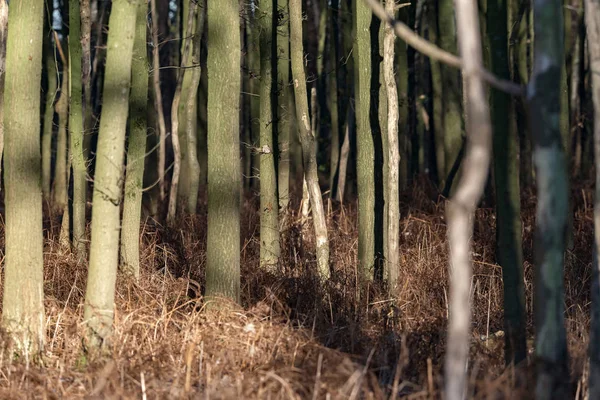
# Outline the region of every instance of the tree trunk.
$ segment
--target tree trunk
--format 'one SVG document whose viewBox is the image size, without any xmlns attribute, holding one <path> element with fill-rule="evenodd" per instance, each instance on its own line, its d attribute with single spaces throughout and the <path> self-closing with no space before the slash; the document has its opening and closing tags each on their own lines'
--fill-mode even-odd
<svg viewBox="0 0 600 400">
<path fill-rule="evenodd" d="M 311 131 L 311 124 L 308 109 L 308 101 L 306 87 L 306 77 L 304 69 L 304 54 L 302 40 L 302 9 L 300 0 L 290 0 L 289 8 L 290 16 L 290 34 L 292 73 L 294 84 L 299 137 L 302 148 L 303 164 L 310 197 L 316 241 L 318 273 L 322 282 L 330 278 L 329 256 L 329 244 L 321 192 L 318 179 L 315 138 Z"/>
<path fill-rule="evenodd" d="M 179 107 L 182 97 L 187 95 L 187 89 L 183 91 L 185 78 L 187 74 L 188 62 L 190 54 L 192 38 L 192 32 L 194 32 L 194 21 L 197 10 L 197 4 L 193 2 L 192 10 L 188 11 L 185 36 L 181 60 L 181 67 L 178 75 L 176 87 L 171 109 L 171 135 L 174 157 L 173 170 L 169 198 L 167 220 L 167 224 L 173 226 L 175 221 L 177 209 L 178 197 L 178 188 L 180 176 L 182 160 L 182 156 L 180 142 Z"/>
<path fill-rule="evenodd" d="M 338 188 L 336 199 L 341 203 L 343 203 L 344 199 L 347 176 L 347 171 L 350 154 L 350 136 L 355 124 L 355 114 L 351 106 L 347 106 L 347 112 L 346 123 L 345 123 L 343 143 L 341 149 L 337 188 Z"/>
<path fill-rule="evenodd" d="M 62 213 L 68 200 L 67 185 L 67 176 L 68 172 L 67 167 L 67 155 L 68 142 L 67 127 L 69 107 L 68 91 L 69 87 L 68 76 L 68 62 L 63 59 L 63 69 L 61 83 L 60 96 L 55 106 L 55 110 L 58 117 L 58 132 L 56 146 L 56 155 L 54 177 L 54 182 L 52 204 L 53 209 L 57 212 Z"/>
<path fill-rule="evenodd" d="M 446 188 L 451 188 L 450 193 L 454 192 L 452 179 L 455 176 L 459 178 L 460 173 L 455 175 L 456 164 L 460 162 L 459 158 L 460 150 L 463 144 L 462 129 L 462 108 L 461 81 L 459 72 L 447 65 L 440 65 L 442 84 L 442 100 L 444 151 L 444 164 L 445 170 L 443 176 Z M 457 41 L 456 26 L 454 16 L 454 4 L 453 0 L 440 0 L 438 4 L 438 20 L 439 34 L 438 38 L 440 47 L 444 50 L 456 54 L 457 48 Z"/>
<path fill-rule="evenodd" d="M 355 36 L 353 53 L 354 61 L 354 83 L 357 138 L 356 139 L 356 164 L 358 196 L 358 254 L 361 279 L 368 281 L 373 280 L 375 259 L 375 168 L 375 148 L 371 131 L 370 117 L 371 101 L 371 48 L 370 27 L 372 16 L 370 8 L 361 0 L 354 0 L 354 16 L 353 20 Z"/>
<path fill-rule="evenodd" d="M 84 318 L 86 322 L 85 345 L 91 351 L 108 351 L 110 347 L 110 339 L 114 317 L 114 304 L 115 286 L 118 263 L 120 224 L 120 206 L 122 199 L 122 186 L 125 137 L 129 105 L 129 93 L 131 81 L 133 47 L 135 34 L 138 1 L 124 0 L 113 0 L 110 17 L 103 99 L 103 106 L 98 139 L 96 168 L 94 179 L 90 257 L 85 303 Z"/>
<path fill-rule="evenodd" d="M 284 219 L 288 211 L 289 201 L 290 157 L 290 136 L 291 126 L 290 122 L 293 112 L 293 107 L 291 99 L 290 79 L 289 72 L 290 68 L 289 53 L 289 19 L 288 0 L 278 0 L 277 37 L 278 67 L 277 67 L 279 95 L 278 100 L 278 113 L 277 117 L 278 123 L 278 185 L 279 207 Z"/>
<path fill-rule="evenodd" d="M 146 152 L 147 125 L 148 79 L 147 40 L 146 17 L 148 10 L 147 2 L 141 2 L 137 8 L 136 28 L 132 62 L 132 73 L 131 90 L 129 104 L 129 137 L 126 157 L 127 161 L 124 194 L 120 259 L 120 264 L 123 271 L 139 280 L 140 268 L 139 255 L 141 212 L 145 156 Z"/>
<path fill-rule="evenodd" d="M 449 241 L 451 259 L 450 266 L 450 293 L 448 339 L 445 368 L 445 399 L 450 400 L 459 400 L 465 398 L 466 392 L 467 361 L 469 352 L 471 307 L 470 302 L 470 288 L 472 268 L 470 239 L 473 231 L 473 218 L 478 203 L 484 191 L 488 173 L 491 155 L 492 134 L 486 89 L 478 72 L 483 68 L 482 51 L 477 3 L 470 0 L 456 0 L 456 11 L 460 51 L 463 62 L 462 74 L 466 84 L 467 146 L 464 162 L 463 173 L 454 194 L 446 207 L 446 213 L 448 224 L 447 233 Z"/>
<path fill-rule="evenodd" d="M 158 160 L 159 194 L 160 201 L 163 202 L 165 198 L 165 194 L 166 152 L 166 126 L 163 105 L 163 99 L 160 84 L 160 59 L 159 55 L 158 22 L 159 17 L 156 6 L 156 0 L 151 0 L 152 36 L 152 40 L 153 84 L 154 97 L 158 120 L 159 141 Z"/>
<path fill-rule="evenodd" d="M 83 125 L 84 129 L 83 144 L 83 149 L 84 161 L 89 159 L 92 132 L 94 127 L 93 119 L 91 83 L 91 9 L 90 0 L 80 0 L 80 36 L 82 59 L 82 85 L 84 98 L 83 99 Z"/>
<path fill-rule="evenodd" d="M 330 155 L 329 199 L 335 198 L 336 184 L 336 178 L 339 167 L 340 149 L 339 109 L 338 72 L 340 61 L 340 38 L 339 4 L 339 0 L 333 0 L 331 4 L 331 23 L 329 26 L 330 46 L 329 50 L 332 56 L 333 64 L 330 75 L 328 74 L 329 89 L 327 95 L 331 121 L 331 139 L 330 144 L 331 148 Z"/>
<path fill-rule="evenodd" d="M 86 243 L 85 239 L 86 217 L 86 205 L 87 171 L 84 152 L 84 124 L 83 97 L 82 44 L 84 40 L 81 29 L 80 6 L 79 0 L 69 0 L 69 14 L 70 36 L 69 44 L 70 64 L 70 97 L 69 116 L 70 148 L 72 168 L 73 190 L 72 208 L 73 246 L 80 261 L 84 261 L 86 257 Z M 89 111 L 89 105 L 85 109 Z M 81 37 L 81 41 L 76 39 Z"/>
<path fill-rule="evenodd" d="M 387 250 L 388 290 L 392 298 L 396 291 L 396 286 L 398 282 L 399 268 L 399 239 L 400 217 L 399 190 L 399 175 L 400 159 L 398 137 L 398 122 L 399 114 L 398 93 L 395 79 L 394 62 L 394 43 L 396 36 L 389 24 L 385 24 L 384 37 L 383 71 L 385 87 L 387 96 L 387 130 L 388 164 L 387 176 L 388 180 L 387 187 Z M 394 14 L 395 0 L 386 0 L 385 9 L 390 15 Z"/>
<path fill-rule="evenodd" d="M 564 287 L 563 283 L 565 238 L 568 208 L 568 181 L 565 156 L 561 137 L 560 114 L 561 88 L 557 84 L 561 78 L 561 71 L 564 65 L 562 0 L 535 0 L 533 4 L 535 41 L 533 70 L 527 97 L 533 144 L 533 158 L 536 171 L 536 181 L 538 196 L 534 245 L 535 249 L 535 320 L 536 336 L 535 349 L 538 373 L 536 392 L 536 399 L 567 398 L 566 381 L 568 376 L 567 351 L 564 312 Z"/>
<path fill-rule="evenodd" d="M 58 72 L 55 60 L 55 51 L 52 34 L 48 33 L 44 35 L 44 58 L 47 80 L 47 89 L 45 97 L 45 108 L 42 137 L 41 142 L 42 164 L 42 190 L 44 199 L 49 201 L 51 194 L 51 179 L 52 171 L 51 167 L 52 153 L 52 142 L 54 114 L 54 101 L 55 103 L 58 87 Z M 53 2 L 46 0 L 45 4 L 49 7 L 50 16 L 52 15 L 53 7 Z"/>
<path fill-rule="evenodd" d="M 0 93 L 4 93 L 6 62 L 6 45 L 8 21 L 8 3 L 4 0 L 0 0 Z M 4 99 L 2 95 L 0 95 L 0 182 L 1 180 L 1 160 L 3 155 L 4 143 Z"/>
<path fill-rule="evenodd" d="M 12 340 L 13 351 L 24 355 L 26 360 L 30 360 L 43 350 L 45 330 L 43 295 L 43 251 L 40 147 L 40 91 L 43 43 L 43 0 L 22 0 L 10 2 L 9 11 L 11 23 L 7 38 L 6 63 L 6 76 L 4 96 L 5 112 L 4 116 L 5 144 L 4 170 L 5 178 L 5 257 L 2 317 L 2 327 Z"/>
<path fill-rule="evenodd" d="M 591 316 L 589 350 L 590 363 L 589 386 L 589 399 L 600 398 L 600 264 L 598 259 L 600 252 L 600 77 L 596 74 L 591 74 L 592 96 L 594 107 L 594 151 L 596 168 L 595 183 L 594 224 L 594 243 L 591 290 Z M 585 14 L 585 21 L 587 33 L 590 62 L 590 71 L 597 71 L 600 66 L 600 0 L 584 0 Z"/>
<path fill-rule="evenodd" d="M 186 209 L 189 214 L 196 214 L 200 184 L 200 167 L 198 157 L 198 138 L 199 132 L 197 119 L 198 115 L 198 92 L 201 76 L 201 68 L 200 64 L 201 52 L 202 36 L 204 28 L 205 8 L 205 2 L 201 2 L 197 14 L 196 29 L 192 45 L 192 74 L 189 93 L 186 103 L 186 131 L 186 152 L 185 163 L 187 171 L 187 184 L 189 188 L 184 194 L 183 199 L 186 200 Z"/>
<path fill-rule="evenodd" d="M 208 57 L 208 206 L 207 258 L 206 275 L 206 294 L 208 298 L 222 296 L 238 302 L 240 297 L 240 198 L 241 180 L 239 136 L 239 117 L 241 80 L 240 69 L 240 56 L 239 7 L 238 0 L 225 0 L 220 2 L 208 1 L 208 38 L 210 46 Z M 224 27 L 236 27 L 236 29 L 224 29 Z"/>
<path fill-rule="evenodd" d="M 504 302 L 505 362 L 517 364 L 526 359 L 527 354 L 526 341 L 525 298 L 523 272 L 523 261 L 520 207 L 519 163 L 517 124 L 514 104 L 509 95 L 491 87 L 491 116 L 494 132 L 493 140 L 494 154 L 494 173 L 496 189 L 496 239 L 497 243 L 496 256 L 498 264 L 502 267 L 504 288 Z M 490 47 L 491 71 L 497 76 L 504 79 L 510 79 L 508 49 L 508 9 L 506 0 L 487 0 L 487 35 Z"/>
<path fill-rule="evenodd" d="M 444 131 L 443 94 L 443 85 L 441 71 L 441 62 L 431 59 L 430 61 L 432 92 L 433 114 L 433 122 L 436 162 L 438 182 L 438 186 L 441 190 L 445 186 L 446 174 L 445 160 Z M 429 37 L 430 41 L 434 43 L 439 43 L 438 34 L 437 7 L 435 0 L 428 3 L 427 15 L 428 19 Z"/>
<path fill-rule="evenodd" d="M 280 242 L 278 213 L 277 180 L 275 165 L 274 128 L 276 124 L 273 111 L 272 100 L 276 98 L 272 87 L 273 77 L 272 71 L 273 57 L 272 50 L 273 40 L 277 39 L 273 34 L 273 0 L 261 0 L 258 5 L 257 20 L 260 25 L 260 151 L 260 266 L 267 270 L 274 271 L 277 266 L 280 254 Z"/>
</svg>

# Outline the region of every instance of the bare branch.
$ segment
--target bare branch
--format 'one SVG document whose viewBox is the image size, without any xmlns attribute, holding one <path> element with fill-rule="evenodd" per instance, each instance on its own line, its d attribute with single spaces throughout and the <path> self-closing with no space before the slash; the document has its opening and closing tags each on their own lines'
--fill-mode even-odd
<svg viewBox="0 0 600 400">
<path fill-rule="evenodd" d="M 388 14 L 378 0 L 364 0 L 371 8 L 374 14 L 380 19 L 391 25 L 396 35 L 416 50 L 432 59 L 456 68 L 462 68 L 462 61 L 459 57 L 441 49 L 434 44 L 424 39 L 417 34 L 405 24 L 397 20 Z M 500 79 L 481 66 L 476 72 L 485 81 L 494 88 L 516 96 L 523 96 L 525 92 L 524 87 L 513 82 Z"/>
</svg>

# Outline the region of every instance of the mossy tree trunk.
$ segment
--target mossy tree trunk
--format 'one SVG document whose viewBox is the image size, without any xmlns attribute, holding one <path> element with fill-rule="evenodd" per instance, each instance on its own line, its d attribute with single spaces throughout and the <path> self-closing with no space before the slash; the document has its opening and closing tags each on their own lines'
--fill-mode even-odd
<svg viewBox="0 0 600 400">
<path fill-rule="evenodd" d="M 126 157 L 127 161 L 124 192 L 120 257 L 120 266 L 123 271 L 138 279 L 140 274 L 140 229 L 143 183 L 147 136 L 147 110 L 149 82 L 148 78 L 149 74 L 146 44 L 147 40 L 146 17 L 148 11 L 147 2 L 140 2 L 137 8 L 135 39 L 133 50 L 131 91 L 129 102 L 129 137 Z"/>
<path fill-rule="evenodd" d="M 536 399 L 567 398 L 565 379 L 568 377 L 567 348 L 564 311 L 564 285 L 563 280 L 565 241 L 568 207 L 568 181 L 566 161 L 561 135 L 560 114 L 561 89 L 559 84 L 564 63 L 562 0 L 534 0 L 533 5 L 534 21 L 534 66 L 527 96 L 533 144 L 533 158 L 535 167 L 538 202 L 536 214 L 535 249 L 535 319 L 536 335 L 535 350 L 538 372 L 536 391 Z"/>
<path fill-rule="evenodd" d="M 353 19 L 355 38 L 353 53 L 354 61 L 354 77 L 356 128 L 356 150 L 357 154 L 356 166 L 358 197 L 358 251 L 359 265 L 361 278 L 368 281 L 373 279 L 375 262 L 375 153 L 374 138 L 371 131 L 370 115 L 371 103 L 371 44 L 370 29 L 372 14 L 369 7 L 361 0 L 354 0 Z"/>
<path fill-rule="evenodd" d="M 272 65 L 274 60 L 272 52 L 273 42 L 276 38 L 273 34 L 273 0 L 262 0 L 258 3 L 257 18 L 260 28 L 260 160 L 260 265 L 267 270 L 273 270 L 277 266 L 280 254 L 280 241 L 278 215 L 277 178 L 275 164 L 274 128 L 276 126 L 272 104 L 276 94 L 273 89 L 273 76 Z"/>
<path fill-rule="evenodd" d="M 206 282 L 206 294 L 208 298 L 220 296 L 239 302 L 240 294 L 240 200 L 241 180 L 239 136 L 239 119 L 241 79 L 240 68 L 240 56 L 239 5 L 238 0 L 226 0 L 219 2 L 207 1 L 208 44 L 209 48 L 207 69 L 208 75 L 208 216 Z"/>
<path fill-rule="evenodd" d="M 84 124 L 83 95 L 82 46 L 83 38 L 81 28 L 80 0 L 69 0 L 69 14 L 70 36 L 69 44 L 70 64 L 70 99 L 69 114 L 70 150 L 72 163 L 73 195 L 72 203 L 73 247 L 80 261 L 84 261 L 86 257 L 86 243 L 85 239 L 86 217 L 86 203 L 87 173 L 84 152 Z"/>
<path fill-rule="evenodd" d="M 526 342 L 525 299 L 523 269 L 522 236 L 521 232 L 518 139 L 515 106 L 509 95 L 491 87 L 491 117 L 494 133 L 493 139 L 494 155 L 494 172 L 496 191 L 497 248 L 496 253 L 497 262 L 502 267 L 504 288 L 504 302 L 505 358 L 507 363 L 519 363 L 527 358 Z M 503 79 L 510 79 L 508 49 L 508 15 L 507 0 L 487 0 L 487 32 L 490 48 L 491 71 L 497 76 Z"/>
<path fill-rule="evenodd" d="M 40 131 L 40 93 L 43 46 L 43 0 L 10 1 L 9 9 L 10 19 L 7 40 L 6 63 L 6 76 L 4 96 L 5 112 L 4 116 L 5 144 L 4 170 L 5 178 L 5 263 L 3 289 L 2 327 L 13 341 L 13 350 L 24 355 L 29 359 L 43 350 L 45 332 L 43 294 L 43 254 Z"/>
<path fill-rule="evenodd" d="M 589 350 L 590 363 L 589 386 L 589 398 L 600 398 L 600 263 L 598 258 L 600 254 L 600 76 L 595 73 L 591 74 L 592 96 L 594 107 L 594 151 L 596 168 L 595 183 L 594 224 L 594 243 L 591 290 L 591 316 Z M 586 29 L 587 31 L 590 62 L 590 69 L 597 72 L 600 67 L 600 0 L 584 0 Z"/>
<path fill-rule="evenodd" d="M 122 201 L 122 183 L 123 177 L 125 137 L 129 105 L 129 93 L 131 81 L 133 47 L 136 27 L 136 18 L 138 1 L 124 0 L 113 0 L 110 16 L 103 98 L 103 105 L 96 156 L 97 158 L 94 182 L 90 256 L 85 302 L 84 317 L 86 323 L 85 344 L 90 351 L 108 351 L 110 347 L 110 339 L 114 317 L 114 296 L 118 262 L 120 227 L 120 205 Z"/>
<path fill-rule="evenodd" d="M 309 116 L 307 91 L 306 86 L 306 76 L 304 68 L 304 55 L 302 39 L 302 11 L 301 0 L 290 0 L 289 6 L 290 18 L 290 50 L 296 105 L 296 116 L 298 123 L 298 131 L 302 149 L 303 167 L 308 188 L 315 232 L 318 274 L 321 282 L 330 278 L 329 256 L 329 244 L 322 197 L 318 178 L 315 139 L 314 134 L 311 130 L 311 120 Z"/>
</svg>

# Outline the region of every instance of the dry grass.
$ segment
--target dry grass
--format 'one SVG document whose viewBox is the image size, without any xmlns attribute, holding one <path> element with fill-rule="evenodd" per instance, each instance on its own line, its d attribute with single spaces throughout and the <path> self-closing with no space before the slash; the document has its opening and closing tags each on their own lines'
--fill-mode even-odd
<svg viewBox="0 0 600 400">
<path fill-rule="evenodd" d="M 416 186 L 405 195 L 402 208 L 400 285 L 396 299 L 386 298 L 384 287 L 371 286 L 366 296 L 358 297 L 356 205 L 333 206 L 329 214 L 329 230 L 334 271 L 331 282 L 319 289 L 316 280 L 312 237 L 302 240 L 303 227 L 294 211 L 289 217 L 294 223 L 284 232 L 282 269 L 279 275 L 269 275 L 258 269 L 259 255 L 257 199 L 249 199 L 244 203 L 242 261 L 242 307 L 217 312 L 204 310 L 201 297 L 206 254 L 205 206 L 199 215 L 181 221 L 179 229 L 170 231 L 149 222 L 143 226 L 142 277 L 138 284 L 121 278 L 117 285 L 115 333 L 111 360 L 84 364 L 81 352 L 82 306 L 85 291 L 86 267 L 58 248 L 56 221 L 46 221 L 45 287 L 47 320 L 47 346 L 43 366 L 27 363 L 10 363 L 4 356 L 0 369 L 0 399 L 63 398 L 161 399 L 165 398 L 382 399 L 395 395 L 412 399 L 438 398 L 444 357 L 448 283 L 443 202 L 435 199 L 426 185 Z M 503 339 L 493 335 L 502 329 L 502 270 L 494 263 L 495 223 L 493 209 L 483 207 L 478 210 L 474 235 L 473 320 L 472 363 L 470 367 L 470 398 L 527 398 L 531 396 L 532 366 L 505 370 L 503 364 Z M 589 319 L 589 286 L 592 232 L 592 198 L 589 186 L 574 190 L 576 216 L 574 248 L 568 255 L 565 287 L 573 390 L 585 395 L 585 369 Z M 524 202 L 524 240 L 529 336 L 533 335 L 531 322 L 533 196 L 529 194 Z"/>
</svg>

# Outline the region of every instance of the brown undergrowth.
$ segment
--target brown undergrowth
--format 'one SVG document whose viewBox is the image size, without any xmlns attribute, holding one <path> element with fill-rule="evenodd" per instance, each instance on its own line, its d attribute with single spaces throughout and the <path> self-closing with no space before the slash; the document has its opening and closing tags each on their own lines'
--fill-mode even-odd
<svg viewBox="0 0 600 400">
<path fill-rule="evenodd" d="M 181 219 L 178 229 L 168 230 L 148 218 L 142 231 L 142 276 L 138 284 L 120 277 L 117 284 L 115 332 L 110 360 L 82 362 L 81 338 L 86 266 L 77 263 L 76 258 L 58 247 L 59 223 L 46 219 L 45 278 L 47 337 L 43 366 L 26 362 L 10 362 L 4 353 L 0 362 L 0 399 L 38 398 L 155 399 L 180 398 L 247 399 L 336 399 L 439 398 L 444 355 L 448 289 L 447 274 L 448 253 L 445 238 L 444 202 L 424 185 L 415 185 L 402 199 L 400 287 L 396 298 L 387 298 L 385 288 L 375 283 L 361 292 L 366 283 L 357 281 L 357 245 L 356 204 L 330 206 L 329 229 L 333 278 L 322 288 L 317 284 L 310 222 L 302 221 L 294 206 L 287 217 L 291 222 L 283 231 L 281 272 L 275 275 L 259 270 L 258 199 L 246 198 L 242 221 L 242 307 L 216 311 L 205 311 L 202 300 L 206 254 L 206 207 L 196 216 Z M 503 362 L 501 269 L 494 263 L 495 223 L 493 209 L 483 204 L 477 213 L 474 232 L 473 321 L 469 394 L 470 398 L 527 398 L 531 396 L 532 365 L 505 370 Z M 568 252 L 565 287 L 573 392 L 583 397 L 586 389 L 586 360 L 592 232 L 592 188 L 583 185 L 574 190 L 574 247 Z M 532 319 L 532 250 L 535 198 L 528 192 L 522 204 L 529 338 L 533 337 Z"/>
</svg>

